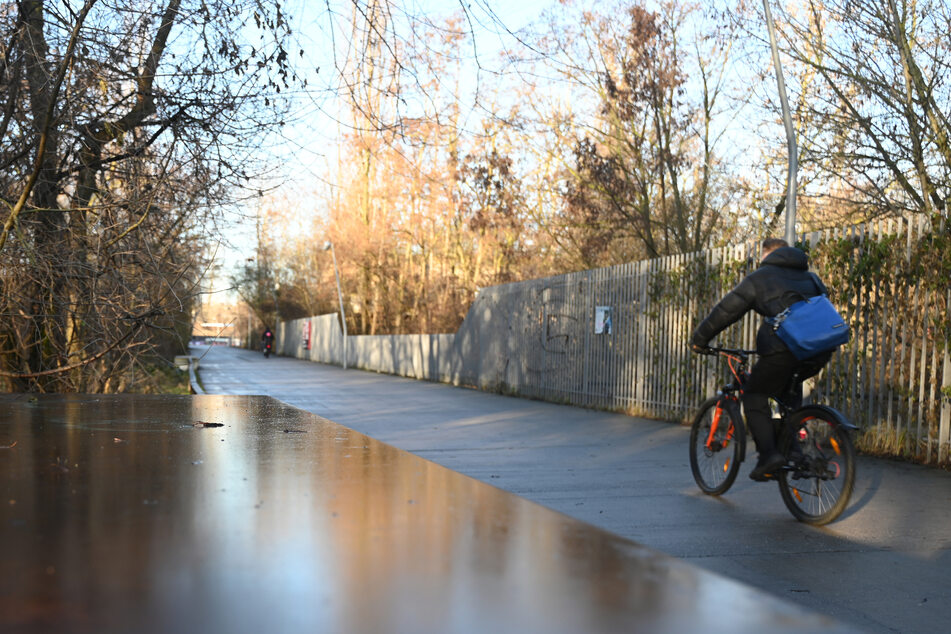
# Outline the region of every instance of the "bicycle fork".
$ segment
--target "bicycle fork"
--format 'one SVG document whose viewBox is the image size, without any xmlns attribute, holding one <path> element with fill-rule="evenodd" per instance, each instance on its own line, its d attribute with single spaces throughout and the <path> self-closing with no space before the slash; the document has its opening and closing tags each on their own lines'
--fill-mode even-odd
<svg viewBox="0 0 951 634">
<path fill-rule="evenodd" d="M 737 431 L 735 426 L 744 424 L 743 419 L 737 417 L 738 409 L 735 398 L 727 397 L 717 402 L 707 438 L 705 442 L 705 448 L 711 452 L 716 452 L 726 448 L 731 441 L 737 441 Z M 728 425 L 723 441 L 717 439 L 717 432 L 722 422 Z M 738 458 L 741 464 L 745 459 L 745 444 L 741 435 L 740 440 L 740 453 Z M 722 415 L 729 409 L 725 423 Z M 729 468 L 729 463 L 726 463 L 724 471 Z"/>
<path fill-rule="evenodd" d="M 726 438 L 722 444 L 715 439 L 723 411 L 722 405 L 718 402 L 715 408 L 713 419 L 711 423 L 710 430 L 705 445 L 708 450 L 712 451 L 716 451 L 727 447 L 732 436 L 733 430 L 728 429 Z"/>
</svg>

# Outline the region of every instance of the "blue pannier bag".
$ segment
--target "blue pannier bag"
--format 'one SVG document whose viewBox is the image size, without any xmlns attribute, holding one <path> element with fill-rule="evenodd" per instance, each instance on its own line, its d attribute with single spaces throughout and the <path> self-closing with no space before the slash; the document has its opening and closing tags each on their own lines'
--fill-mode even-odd
<svg viewBox="0 0 951 634">
<path fill-rule="evenodd" d="M 824 293 L 795 303 L 785 310 L 767 321 L 796 358 L 801 361 L 835 349 L 850 340 L 850 329 Z"/>
</svg>

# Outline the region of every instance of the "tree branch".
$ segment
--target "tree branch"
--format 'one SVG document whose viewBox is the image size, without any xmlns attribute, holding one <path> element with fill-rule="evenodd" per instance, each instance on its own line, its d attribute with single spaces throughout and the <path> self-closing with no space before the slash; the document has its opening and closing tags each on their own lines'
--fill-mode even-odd
<svg viewBox="0 0 951 634">
<path fill-rule="evenodd" d="M 62 60 L 50 95 L 42 131 L 39 137 L 34 165 L 19 199 L 13 206 L 0 234 L 0 251 L 4 247 L 8 234 L 16 222 L 25 205 L 41 171 L 50 130 L 54 116 L 56 103 L 64 78 L 70 66 L 73 54 L 78 38 L 80 30 L 89 12 L 97 0 L 87 0 L 79 13 L 70 37 L 66 52 Z M 42 3 L 32 6 L 31 11 L 41 11 Z"/>
</svg>

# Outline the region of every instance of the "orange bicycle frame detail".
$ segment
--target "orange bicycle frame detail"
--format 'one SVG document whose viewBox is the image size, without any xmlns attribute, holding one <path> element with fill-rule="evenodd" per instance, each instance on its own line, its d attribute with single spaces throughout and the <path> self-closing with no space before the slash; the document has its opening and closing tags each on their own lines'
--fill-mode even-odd
<svg viewBox="0 0 951 634">
<path fill-rule="evenodd" d="M 715 410 L 713 420 L 711 423 L 710 430 L 706 442 L 706 446 L 709 450 L 713 442 L 723 412 L 723 408 L 718 401 Z M 741 362 L 740 358 L 730 355 L 723 355 L 728 358 L 729 368 L 737 381 L 737 385 L 743 386 L 743 379 L 735 365 Z M 733 437 L 734 431 L 728 428 L 724 446 L 725 448 Z"/>
<path fill-rule="evenodd" d="M 719 425 L 720 420 L 723 412 L 723 408 L 719 402 L 718 402 L 715 409 L 713 419 L 711 423 L 710 430 L 705 444 L 708 449 L 710 448 L 712 444 Z M 728 428 L 726 438 L 723 445 L 724 449 L 728 445 L 733 436 L 733 430 Z"/>
</svg>

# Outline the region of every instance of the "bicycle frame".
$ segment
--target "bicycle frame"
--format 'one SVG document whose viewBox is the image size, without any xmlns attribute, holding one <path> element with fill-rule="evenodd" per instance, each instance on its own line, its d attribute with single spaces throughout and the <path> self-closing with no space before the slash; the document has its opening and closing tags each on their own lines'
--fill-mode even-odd
<svg viewBox="0 0 951 634">
<path fill-rule="evenodd" d="M 741 412 L 739 397 L 742 393 L 748 373 L 747 364 L 752 351 L 736 349 L 710 348 L 711 352 L 726 358 L 734 380 L 717 391 L 720 398 L 716 406 L 712 423 L 705 445 L 708 449 L 712 449 L 714 441 L 724 409 L 728 407 L 735 408 L 731 413 L 734 421 L 741 421 L 742 425 L 746 424 Z M 744 442 L 741 443 L 739 460 L 744 462 L 746 453 L 746 443 L 744 434 Z M 723 447 L 735 438 L 732 431 L 728 431 Z"/>
</svg>

